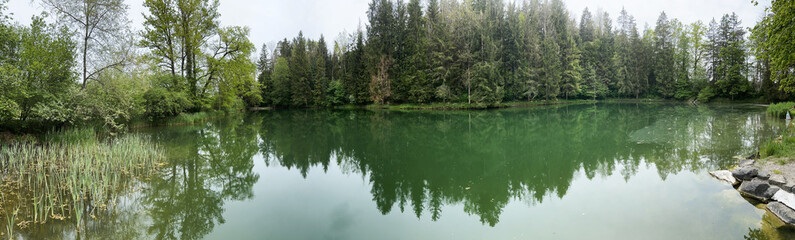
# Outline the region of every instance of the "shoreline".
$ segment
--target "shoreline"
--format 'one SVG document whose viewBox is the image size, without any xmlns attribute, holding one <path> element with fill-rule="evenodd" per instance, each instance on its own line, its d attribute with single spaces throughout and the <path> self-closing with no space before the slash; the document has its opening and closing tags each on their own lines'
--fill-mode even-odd
<svg viewBox="0 0 795 240">
<path fill-rule="evenodd" d="M 777 221 L 770 223 L 775 226 L 795 229 L 795 163 L 791 162 L 780 164 L 776 157 L 760 158 L 756 154 L 743 159 L 734 167 L 728 170 L 721 170 L 709 172 L 711 176 L 723 182 L 729 183 L 744 198 L 751 204 L 761 209 L 774 216 Z"/>
<path fill-rule="evenodd" d="M 483 110 L 508 109 L 519 108 L 529 108 L 551 106 L 586 104 L 607 103 L 688 103 L 683 101 L 660 99 L 629 99 L 617 98 L 615 99 L 604 99 L 596 100 L 588 99 L 566 100 L 548 100 L 520 101 L 506 102 L 498 104 L 483 105 L 479 104 L 457 103 L 441 103 L 419 104 L 380 104 L 358 105 L 347 105 L 329 108 L 327 109 L 355 109 L 378 110 L 413 110 L 436 111 L 445 111 L 468 110 L 476 111 Z M 280 108 L 283 109 L 296 109 L 294 108 Z M 741 105 L 746 103 L 737 103 Z M 267 110 L 272 110 L 272 107 Z M 325 109 L 323 108 L 315 108 L 318 109 Z"/>
</svg>

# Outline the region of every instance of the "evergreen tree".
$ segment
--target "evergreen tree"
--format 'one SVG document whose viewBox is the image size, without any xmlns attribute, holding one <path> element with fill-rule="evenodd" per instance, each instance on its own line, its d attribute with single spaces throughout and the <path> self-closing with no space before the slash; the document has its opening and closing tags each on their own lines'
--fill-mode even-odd
<svg viewBox="0 0 795 240">
<path fill-rule="evenodd" d="M 716 43 L 720 48 L 718 56 L 718 63 L 715 69 L 716 73 L 715 85 L 717 90 L 720 95 L 734 99 L 748 93 L 751 87 L 745 75 L 746 71 L 746 57 L 744 36 L 745 32 L 741 26 L 741 22 L 736 14 L 724 14 L 718 29 L 719 41 Z"/>
<path fill-rule="evenodd" d="M 583 11 L 581 18 L 579 30 L 580 30 L 580 35 L 581 43 L 590 42 L 595 41 L 595 25 L 592 14 L 587 7 Z"/>
<path fill-rule="evenodd" d="M 261 53 L 257 63 L 257 67 L 258 73 L 257 80 L 260 85 L 262 89 L 262 97 L 263 101 L 262 104 L 267 105 L 273 104 L 273 99 L 272 92 L 274 87 L 272 79 L 272 72 L 271 59 L 269 58 L 267 45 L 263 44 L 261 49 Z"/>
<path fill-rule="evenodd" d="M 665 12 L 662 12 L 657 21 L 657 24 L 654 31 L 654 54 L 655 58 L 654 71 L 653 71 L 655 87 L 659 95 L 665 98 L 670 98 L 674 97 L 675 91 L 674 51 L 673 40 L 673 32 L 671 24 Z"/>
<path fill-rule="evenodd" d="M 291 71 L 287 59 L 283 57 L 278 57 L 274 64 L 274 68 L 272 76 L 273 82 L 273 87 L 270 92 L 271 100 L 272 104 L 279 106 L 287 106 L 291 105 L 292 101 L 291 96 L 291 82 L 290 77 Z"/>
<path fill-rule="evenodd" d="M 407 57 L 406 76 L 408 87 L 408 101 L 422 103 L 430 101 L 433 96 L 434 88 L 427 76 L 428 71 L 427 60 L 428 39 L 427 34 L 427 22 L 423 14 L 422 8 L 419 0 L 411 0 L 408 5 L 408 11 L 407 34 L 406 41 L 403 45 L 407 50 Z"/>
<path fill-rule="evenodd" d="M 291 84 L 291 96 L 293 105 L 306 107 L 313 103 L 313 85 L 309 67 L 309 57 L 307 53 L 307 41 L 304 37 L 302 32 L 299 32 L 299 35 L 293 41 L 291 55 L 289 62 Z"/>
</svg>

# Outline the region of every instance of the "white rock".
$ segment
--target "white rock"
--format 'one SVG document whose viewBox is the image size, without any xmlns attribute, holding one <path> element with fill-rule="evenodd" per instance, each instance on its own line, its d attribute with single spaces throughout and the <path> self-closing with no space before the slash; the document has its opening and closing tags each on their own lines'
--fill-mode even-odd
<svg viewBox="0 0 795 240">
<path fill-rule="evenodd" d="M 779 174 L 772 174 L 768 181 L 773 185 L 778 186 L 783 188 L 786 184 L 787 182 L 785 177 Z"/>
<path fill-rule="evenodd" d="M 731 172 L 727 170 L 719 170 L 721 171 L 716 171 L 710 172 L 710 175 L 720 180 L 731 184 L 732 185 L 737 185 L 739 182 L 733 176 Z"/>
<path fill-rule="evenodd" d="M 777 192 L 776 192 L 772 198 L 775 200 L 780 202 L 791 208 L 795 208 L 795 194 L 789 192 L 787 191 L 781 190 Z"/>
</svg>

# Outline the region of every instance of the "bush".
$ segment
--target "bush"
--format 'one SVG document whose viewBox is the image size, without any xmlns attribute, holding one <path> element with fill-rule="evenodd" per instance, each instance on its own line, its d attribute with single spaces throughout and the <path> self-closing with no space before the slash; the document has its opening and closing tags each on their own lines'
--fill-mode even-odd
<svg viewBox="0 0 795 240">
<path fill-rule="evenodd" d="M 184 92 L 173 92 L 161 87 L 156 87 L 148 90 L 144 95 L 144 103 L 145 115 L 151 120 L 160 119 L 168 117 L 176 116 L 188 109 L 193 108 L 193 104 Z"/>
<path fill-rule="evenodd" d="M 346 95 L 344 87 L 341 82 L 342 81 L 331 81 L 326 91 L 326 97 L 325 106 L 336 106 L 343 105 L 346 99 L 345 97 Z"/>
<path fill-rule="evenodd" d="M 780 118 L 786 118 L 786 114 L 789 110 L 791 113 L 791 115 L 795 116 L 791 111 L 792 107 L 795 106 L 795 103 L 791 102 L 782 102 L 784 103 L 772 104 L 767 108 L 767 113 L 773 116 Z"/>
<path fill-rule="evenodd" d="M 707 86 L 699 92 L 698 97 L 698 102 L 700 102 L 704 103 L 709 102 L 712 98 L 716 96 L 717 93 L 716 93 L 715 89 L 709 86 Z"/>
<path fill-rule="evenodd" d="M 0 120 L 8 119 L 12 119 L 15 117 L 20 115 L 21 113 L 19 106 L 16 102 L 6 98 L 2 96 L 0 96 Z"/>
<path fill-rule="evenodd" d="M 134 118 L 141 115 L 144 110 L 142 106 L 144 89 L 146 89 L 146 85 L 143 80 L 118 71 L 107 71 L 102 73 L 97 81 L 91 81 L 83 92 L 85 93 L 79 105 L 84 109 L 78 114 L 87 114 L 90 118 L 98 121 L 104 124 L 105 128 L 112 131 L 126 130 L 126 123 L 128 123 Z"/>
</svg>

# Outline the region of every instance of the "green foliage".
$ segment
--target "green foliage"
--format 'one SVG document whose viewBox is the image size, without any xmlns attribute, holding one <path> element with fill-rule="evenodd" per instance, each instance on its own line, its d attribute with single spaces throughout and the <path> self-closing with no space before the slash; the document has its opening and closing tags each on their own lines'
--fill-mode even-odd
<svg viewBox="0 0 795 240">
<path fill-rule="evenodd" d="M 446 103 L 451 97 L 451 91 L 449 87 L 445 84 L 442 84 L 442 85 L 438 87 L 435 93 L 436 93 L 436 97 L 443 100 Z"/>
<path fill-rule="evenodd" d="M 167 126 L 168 125 L 176 125 L 193 124 L 203 122 L 213 117 L 217 117 L 218 114 L 212 114 L 205 112 L 199 112 L 197 113 L 181 113 L 175 117 L 171 118 L 164 119 Z"/>
<path fill-rule="evenodd" d="M 503 87 L 499 84 L 501 79 L 496 63 L 480 62 L 473 67 L 472 80 L 473 89 L 472 94 L 472 102 L 479 105 L 499 104 L 502 100 L 504 92 Z"/>
<path fill-rule="evenodd" d="M 270 100 L 274 105 L 281 106 L 286 106 L 291 104 L 291 93 L 290 68 L 286 58 L 278 58 L 275 62 L 274 70 L 272 78 L 273 80 L 273 87 L 269 94 L 273 98 Z"/>
<path fill-rule="evenodd" d="M 217 73 L 215 77 L 209 78 L 202 89 L 200 96 L 204 99 L 208 98 L 207 94 L 210 87 L 215 87 L 217 92 L 214 97 L 214 109 L 220 110 L 233 111 L 241 109 L 245 107 L 257 106 L 262 102 L 261 89 L 259 83 L 255 81 L 256 65 L 248 58 L 254 53 L 254 45 L 248 40 L 249 30 L 247 27 L 229 27 L 220 29 L 218 34 L 220 38 L 216 44 L 217 54 L 222 57 L 217 57 L 209 59 L 210 65 L 210 73 Z"/>
<path fill-rule="evenodd" d="M 784 132 L 781 136 L 776 139 L 772 139 L 764 143 L 760 147 L 760 156 L 764 158 L 765 157 L 783 157 L 777 161 L 781 164 L 785 164 L 791 161 L 795 156 L 795 137 L 793 134 L 794 129 L 790 126 Z M 780 106 L 787 105 L 792 106 L 791 103 L 781 103 L 779 107 L 773 107 L 773 105 L 767 110 L 771 110 L 771 108 L 778 110 L 784 108 Z"/>
<path fill-rule="evenodd" d="M 98 214 L 85 210 L 89 208 L 100 209 L 104 206 L 115 203 L 126 193 L 134 188 L 138 180 L 148 176 L 165 157 L 163 151 L 146 137 L 139 135 L 129 135 L 103 140 L 98 140 L 92 129 L 77 129 L 50 133 L 47 141 L 43 144 L 24 142 L 0 146 L 0 168 L 5 172 L 0 178 L 4 183 L 0 188 L 0 196 L 5 208 L 25 209 L 25 213 L 14 216 L 21 222 L 32 224 L 43 224 L 52 220 L 68 218 L 73 219 L 78 231 L 86 227 L 81 219 L 84 214 Z"/>
<path fill-rule="evenodd" d="M 675 83 L 675 71 L 674 58 L 675 50 L 673 42 L 674 40 L 672 25 L 664 11 L 658 18 L 656 27 L 654 31 L 655 36 L 654 40 L 655 62 L 654 74 L 657 92 L 661 97 L 668 98 L 673 98 L 676 90 Z"/>
<path fill-rule="evenodd" d="M 369 77 L 364 65 L 365 57 L 364 34 L 360 28 L 355 35 L 355 43 L 350 51 L 341 58 L 344 66 L 343 81 L 346 91 L 349 95 L 349 99 L 351 103 L 360 104 L 364 104 L 368 102 L 370 98 L 368 89 Z"/>
<path fill-rule="evenodd" d="M 706 103 L 716 96 L 716 92 L 715 89 L 709 86 L 706 87 L 700 91 L 697 98 L 699 102 Z"/>
<path fill-rule="evenodd" d="M 0 74 L 4 80 L 0 82 L 0 93 L 3 93 L 0 102 L 5 102 L 2 113 L 4 119 L 51 118 L 46 111 L 38 110 L 59 104 L 70 90 L 75 87 L 74 80 L 74 75 L 71 71 L 74 63 L 74 46 L 69 37 L 69 33 L 64 29 L 57 30 L 54 26 L 48 25 L 40 18 L 34 18 L 30 27 L 15 27 L 14 36 L 18 42 L 12 44 L 16 46 L 7 53 L 9 58 L 0 63 Z"/>
<path fill-rule="evenodd" d="M 301 35 L 291 41 L 285 40 L 279 43 L 274 58 L 285 58 L 290 67 L 288 73 L 280 77 L 289 93 L 279 90 L 273 74 L 261 74 L 262 79 L 271 79 L 272 86 L 264 86 L 266 98 L 285 99 L 280 102 L 264 100 L 274 105 L 303 107 L 327 105 L 323 96 L 330 81 L 341 80 L 347 94 L 347 102 L 360 105 L 371 103 L 406 103 L 459 102 L 493 104 L 505 101 L 569 98 L 590 99 L 618 97 L 643 97 L 688 100 L 700 97 L 705 100 L 715 97 L 735 99 L 754 97 L 760 90 L 758 85 L 751 85 L 751 70 L 758 70 L 763 77 L 766 67 L 750 69 L 742 30 L 736 15 L 724 15 L 719 25 L 716 21 L 708 28 L 701 22 L 687 24 L 661 13 L 656 25 L 639 33 L 635 18 L 622 9 L 615 27 L 609 15 L 585 10 L 577 25 L 561 0 L 555 0 L 520 4 L 504 0 L 460 1 L 428 1 L 424 10 L 421 1 L 372 0 L 369 5 L 367 29 L 340 38 L 334 45 L 334 54 L 330 56 L 323 49 L 325 41 L 316 42 Z M 768 89 L 776 82 L 769 79 L 762 84 Z M 767 91 L 765 95 L 782 97 L 778 91 Z M 326 71 L 319 70 L 325 62 Z M 280 96 L 272 95 L 278 92 L 285 93 Z"/>
<path fill-rule="evenodd" d="M 169 89 L 173 92 L 184 92 L 193 103 L 192 110 L 204 110 L 211 109 L 233 111 L 252 106 L 258 106 L 263 100 L 262 88 L 259 83 L 256 78 L 257 68 L 251 58 L 254 52 L 254 45 L 247 39 L 250 31 L 247 27 L 221 27 L 218 21 L 219 16 L 218 9 L 220 2 L 216 0 L 190 0 L 182 1 L 160 0 L 146 0 L 143 5 L 149 10 L 145 15 L 143 38 L 139 44 L 151 50 L 149 56 L 163 74 L 169 74 L 176 80 Z M 175 98 L 181 99 L 182 95 Z"/>
<path fill-rule="evenodd" d="M 693 89 L 689 82 L 685 80 L 681 81 L 677 81 L 676 85 L 676 89 L 675 93 L 674 98 L 680 100 L 689 100 L 694 98 L 697 97 L 695 92 L 693 92 Z"/>
<path fill-rule="evenodd" d="M 686 100 L 697 98 L 703 102 L 716 98 L 742 99 L 764 95 L 765 99 L 786 100 L 789 96 L 775 89 L 787 86 L 792 62 L 781 43 L 789 37 L 780 31 L 788 27 L 789 20 L 781 18 L 792 7 L 777 0 L 769 10 L 778 14 L 769 16 L 753 30 L 753 42 L 747 42 L 738 15 L 728 14 L 706 27 L 700 22 L 685 24 L 662 13 L 654 27 L 639 32 L 634 18 L 623 9 L 614 27 L 609 15 L 585 10 L 579 22 L 574 21 L 561 0 L 555 0 L 520 4 L 503 0 L 461 1 L 420 1 L 372 0 L 369 6 L 367 28 L 338 37 L 331 54 L 323 36 L 317 41 L 305 38 L 301 32 L 296 38 L 279 42 L 272 55 L 265 46 L 256 64 L 252 60 L 254 45 L 249 41 L 249 28 L 219 25 L 218 0 L 145 0 L 144 30 L 139 44 L 150 51 L 138 64 L 148 67 L 145 73 L 136 72 L 143 66 L 102 65 L 108 61 L 89 61 L 84 79 L 93 79 L 80 88 L 75 84 L 74 59 L 76 47 L 69 32 L 81 32 L 85 29 L 58 29 L 37 17 L 29 27 L 10 25 L 8 15 L 0 18 L 0 121 L 37 121 L 72 124 L 93 121 L 102 122 L 108 130 L 121 131 L 134 118 L 144 116 L 150 119 L 178 116 L 182 113 L 217 110 L 230 112 L 262 104 L 287 107 L 337 106 L 341 104 L 450 102 L 485 105 L 521 100 L 570 98 L 589 99 L 617 97 L 656 97 Z M 107 0 L 115 6 L 109 13 L 124 16 L 117 10 L 126 8 L 118 0 Z M 80 49 L 95 53 L 101 52 L 96 46 L 83 44 Z M 750 58 L 746 46 L 756 46 L 757 58 Z M 105 21 L 116 33 L 115 21 Z M 64 2 L 47 0 L 51 7 Z M 759 59 L 753 67 L 748 64 L 749 59 Z M 105 53 L 107 59 L 115 59 L 115 55 Z"/>
<path fill-rule="evenodd" d="M 771 140 L 763 144 L 760 150 L 760 153 L 761 157 L 765 157 L 776 156 L 780 155 L 783 151 L 784 147 L 782 143 L 778 141 Z"/>
<path fill-rule="evenodd" d="M 312 100 L 312 81 L 309 70 L 309 62 L 307 50 L 307 41 L 300 31 L 297 38 L 292 41 L 294 46 L 289 61 L 290 79 L 291 77 L 290 88 L 292 105 L 308 107 Z"/>
<path fill-rule="evenodd" d="M 771 104 L 767 109 L 767 113 L 772 116 L 783 119 L 786 118 L 786 112 L 790 112 L 791 116 L 795 117 L 795 112 L 794 114 L 792 110 L 794 106 L 795 108 L 795 102 L 781 102 L 783 103 Z"/>
<path fill-rule="evenodd" d="M 339 81 L 331 81 L 326 91 L 326 95 L 325 106 L 339 106 L 344 104 L 346 100 L 346 93 L 342 83 Z"/>
<path fill-rule="evenodd" d="M 143 105 L 145 110 L 145 115 L 151 120 L 169 117 L 176 116 L 185 111 L 194 107 L 192 101 L 190 101 L 186 93 L 170 91 L 161 87 L 153 87 L 144 93 L 143 97 L 144 101 Z"/>
<path fill-rule="evenodd" d="M 722 18 L 717 30 L 718 38 L 715 43 L 719 48 L 716 63 L 713 63 L 715 69 L 713 82 L 714 82 L 719 94 L 724 97 L 728 97 L 732 99 L 745 96 L 751 90 L 751 86 L 745 75 L 746 71 L 746 53 L 744 47 L 744 42 L 745 32 L 737 15 L 732 13 L 731 15 L 726 14 Z"/>
<path fill-rule="evenodd" d="M 99 142 L 96 129 L 89 127 L 76 127 L 74 128 L 70 128 L 58 130 L 51 130 L 45 134 L 43 136 L 41 139 L 42 143 L 47 144 L 55 145 L 59 144 L 64 145 L 82 145 L 95 144 Z"/>
<path fill-rule="evenodd" d="M 795 65 L 795 55 L 791 54 L 795 51 L 795 45 L 791 44 L 795 41 L 795 14 L 795 5 L 792 1 L 786 0 L 773 0 L 770 7 L 766 9 L 765 17 L 753 29 L 752 39 L 758 43 L 756 49 L 759 57 L 766 60 L 769 64 L 769 69 L 773 78 L 779 80 L 783 91 L 789 93 L 795 93 L 795 74 L 791 71 Z"/>
<path fill-rule="evenodd" d="M 1 97 L 0 98 L 0 120 L 3 120 L 12 119 L 17 116 L 21 115 L 21 111 L 19 105 L 15 102 L 3 96 Z"/>
<path fill-rule="evenodd" d="M 144 91 L 147 87 L 144 79 L 129 75 L 119 71 L 105 71 L 99 76 L 97 81 L 92 81 L 87 85 L 85 90 L 80 93 L 75 103 L 80 114 L 91 119 L 95 119 L 100 121 L 104 124 L 105 128 L 114 131 L 122 131 L 126 130 L 127 125 L 132 119 L 144 113 Z"/>
</svg>

